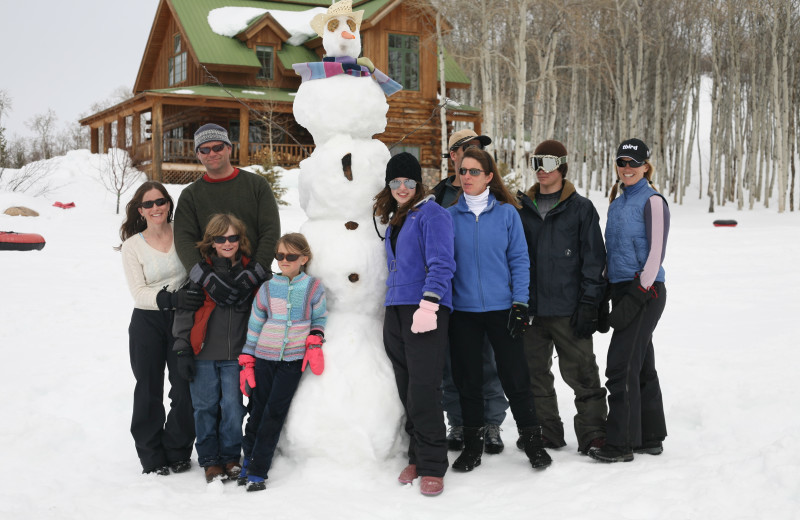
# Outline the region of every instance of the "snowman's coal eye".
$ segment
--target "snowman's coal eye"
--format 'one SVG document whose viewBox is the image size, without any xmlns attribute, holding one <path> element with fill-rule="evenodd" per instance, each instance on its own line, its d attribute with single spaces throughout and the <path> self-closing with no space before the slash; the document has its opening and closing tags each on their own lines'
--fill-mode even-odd
<svg viewBox="0 0 800 520">
<path fill-rule="evenodd" d="M 328 22 L 327 27 L 328 31 L 333 32 L 337 29 L 339 24 L 339 20 L 335 19 L 332 19 Z"/>
<path fill-rule="evenodd" d="M 354 33 L 356 30 L 356 25 L 354 20 L 348 18 L 347 20 L 347 24 L 350 30 L 350 31 Z"/>
</svg>

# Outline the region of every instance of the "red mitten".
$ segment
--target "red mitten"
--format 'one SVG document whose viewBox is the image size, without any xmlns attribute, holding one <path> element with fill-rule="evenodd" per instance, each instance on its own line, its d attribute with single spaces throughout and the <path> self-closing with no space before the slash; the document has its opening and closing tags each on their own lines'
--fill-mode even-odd
<svg viewBox="0 0 800 520">
<path fill-rule="evenodd" d="M 322 374 L 324 367 L 324 358 L 321 346 L 322 346 L 323 340 L 319 335 L 311 334 L 306 338 L 306 350 L 302 365 L 301 371 L 305 370 L 307 365 L 310 365 L 311 371 L 316 375 Z"/>
<path fill-rule="evenodd" d="M 411 333 L 424 333 L 436 329 L 437 325 L 437 317 L 436 313 L 439 308 L 439 304 L 422 299 L 419 304 L 419 307 L 412 316 Z"/>
<path fill-rule="evenodd" d="M 245 396 L 249 397 L 252 389 L 256 386 L 254 370 L 255 363 L 255 359 L 253 356 L 246 354 L 241 354 L 238 359 L 239 364 L 242 368 L 240 372 L 240 389 Z"/>
</svg>

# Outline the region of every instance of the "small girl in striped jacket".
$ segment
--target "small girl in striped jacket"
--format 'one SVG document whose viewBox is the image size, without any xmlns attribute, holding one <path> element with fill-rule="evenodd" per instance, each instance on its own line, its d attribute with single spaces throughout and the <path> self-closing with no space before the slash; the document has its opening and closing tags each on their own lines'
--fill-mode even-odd
<svg viewBox="0 0 800 520">
<path fill-rule="evenodd" d="M 321 374 L 324 367 L 322 345 L 327 314 L 325 291 L 319 280 L 304 273 L 312 258 L 309 244 L 301 233 L 290 233 L 281 237 L 277 244 L 276 258 L 281 271 L 261 286 L 254 301 L 248 327 L 246 343 L 239 358 L 241 367 L 240 384 L 243 394 L 250 397 L 252 408 L 247 422 L 243 441 L 244 461 L 238 484 L 247 486 L 247 491 L 263 490 L 280 434 L 303 371 L 309 365 L 314 374 Z"/>
</svg>

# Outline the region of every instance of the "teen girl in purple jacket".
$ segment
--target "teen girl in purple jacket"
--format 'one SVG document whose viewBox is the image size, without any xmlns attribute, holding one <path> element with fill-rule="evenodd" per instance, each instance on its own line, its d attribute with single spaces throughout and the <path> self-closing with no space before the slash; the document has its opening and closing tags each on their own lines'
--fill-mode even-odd
<svg viewBox="0 0 800 520">
<path fill-rule="evenodd" d="M 386 170 L 386 186 L 375 198 L 374 212 L 384 224 L 388 223 L 385 240 L 388 270 L 385 318 L 383 332 L 385 350 L 392 363 L 400 398 L 406 413 L 405 429 L 409 435 L 408 464 L 397 479 L 405 485 L 420 476 L 420 492 L 431 497 L 443 492 L 443 477 L 448 466 L 446 438 L 442 407 L 441 382 L 447 344 L 449 315 L 452 308 L 452 279 L 455 267 L 453 255 L 453 224 L 449 213 L 436 203 L 432 196 L 425 197 L 420 165 L 413 155 L 405 152 L 395 156 L 388 162 Z"/>
</svg>

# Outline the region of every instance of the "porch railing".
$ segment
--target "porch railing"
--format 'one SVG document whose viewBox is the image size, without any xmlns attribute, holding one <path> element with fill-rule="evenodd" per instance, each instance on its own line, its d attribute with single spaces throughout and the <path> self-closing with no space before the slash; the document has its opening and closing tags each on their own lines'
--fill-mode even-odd
<svg viewBox="0 0 800 520">
<path fill-rule="evenodd" d="M 194 151 L 194 140 L 165 138 L 163 143 L 162 158 L 162 163 L 196 163 L 197 161 Z M 276 165 L 284 167 L 295 167 L 314 150 L 314 145 L 304 145 L 276 143 L 272 145 L 273 159 Z M 231 162 L 237 165 L 257 163 L 264 152 L 270 148 L 268 143 L 249 143 L 249 157 L 244 161 L 240 161 L 240 156 L 238 143 L 234 142 L 231 157 Z M 153 142 L 149 140 L 137 145 L 133 158 L 134 162 L 138 164 L 152 162 L 153 154 Z"/>
</svg>

